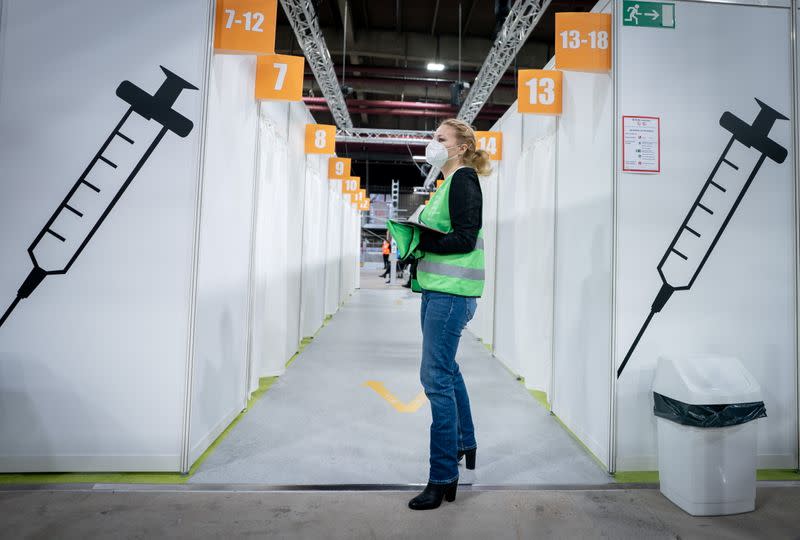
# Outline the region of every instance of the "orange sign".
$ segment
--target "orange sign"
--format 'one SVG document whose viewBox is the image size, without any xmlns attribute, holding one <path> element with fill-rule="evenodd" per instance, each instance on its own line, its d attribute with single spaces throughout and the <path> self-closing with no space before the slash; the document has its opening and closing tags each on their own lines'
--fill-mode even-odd
<svg viewBox="0 0 800 540">
<path fill-rule="evenodd" d="M 344 180 L 342 185 L 343 193 L 348 194 L 354 195 L 359 192 L 360 188 L 360 177 L 349 177 Z M 352 196 L 350 201 L 354 200 Z"/>
<path fill-rule="evenodd" d="M 545 70 L 518 70 L 518 112 L 523 113 L 529 113 L 557 115 L 562 113 L 562 93 L 563 73 L 559 71 Z"/>
<path fill-rule="evenodd" d="M 354 195 L 352 199 L 355 202 L 361 202 L 365 197 L 366 199 L 366 189 L 359 189 Z"/>
<path fill-rule="evenodd" d="M 215 39 L 215 52 L 239 54 L 273 54 L 275 50 L 275 40 L 277 13 L 277 0 L 218 0 L 216 10 Z"/>
<path fill-rule="evenodd" d="M 350 177 L 351 173 L 351 158 L 329 158 L 329 170 L 328 175 L 329 179 L 344 179 Z"/>
<path fill-rule="evenodd" d="M 305 61 L 304 57 L 281 55 L 258 56 L 256 76 L 255 96 L 257 100 L 269 100 L 298 101 L 302 100 Z"/>
<path fill-rule="evenodd" d="M 369 211 L 370 209 L 371 204 L 371 200 L 367 197 L 364 198 L 364 199 L 359 202 L 358 209 L 361 211 Z"/>
<path fill-rule="evenodd" d="M 308 154 L 335 154 L 335 147 L 336 127 L 331 125 L 326 125 L 306 124 L 305 151 Z"/>
<path fill-rule="evenodd" d="M 484 150 L 489 153 L 491 160 L 502 160 L 502 132 L 484 131 L 476 131 L 475 134 L 477 141 L 477 149 Z"/>
<path fill-rule="evenodd" d="M 556 68 L 566 70 L 600 72 L 609 71 L 611 67 L 611 15 L 599 13 L 556 13 Z"/>
</svg>

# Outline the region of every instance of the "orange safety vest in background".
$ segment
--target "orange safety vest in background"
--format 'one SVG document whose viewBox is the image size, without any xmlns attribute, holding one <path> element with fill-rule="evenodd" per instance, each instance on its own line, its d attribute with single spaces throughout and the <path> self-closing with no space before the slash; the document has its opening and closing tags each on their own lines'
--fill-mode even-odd
<svg viewBox="0 0 800 540">
<path fill-rule="evenodd" d="M 382 250 L 382 254 L 385 255 L 389 255 L 391 251 L 389 242 L 385 240 L 383 242 Z"/>
</svg>

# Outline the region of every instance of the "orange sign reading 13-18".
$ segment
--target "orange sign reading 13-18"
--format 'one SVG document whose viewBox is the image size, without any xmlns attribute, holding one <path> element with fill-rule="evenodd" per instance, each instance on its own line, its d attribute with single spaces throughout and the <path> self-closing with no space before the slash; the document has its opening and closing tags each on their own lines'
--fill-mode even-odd
<svg viewBox="0 0 800 540">
<path fill-rule="evenodd" d="M 597 72 L 609 71 L 611 67 L 611 15 L 599 13 L 556 13 L 556 69 Z"/>
</svg>

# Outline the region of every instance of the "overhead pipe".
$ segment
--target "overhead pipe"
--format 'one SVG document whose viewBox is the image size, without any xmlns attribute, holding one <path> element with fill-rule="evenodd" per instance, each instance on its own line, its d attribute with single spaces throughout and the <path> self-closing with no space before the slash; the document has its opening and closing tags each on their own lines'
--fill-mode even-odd
<svg viewBox="0 0 800 540">
<path fill-rule="evenodd" d="M 431 82 L 435 82 L 450 83 L 458 80 L 458 71 L 450 71 L 434 72 L 417 69 L 375 66 L 354 65 L 348 67 L 348 79 L 352 73 L 358 73 L 396 80 L 417 80 Z M 462 71 L 462 79 L 468 82 L 473 80 L 478 76 L 478 71 Z M 514 86 L 516 82 L 514 75 L 505 75 L 499 82 L 503 85 Z M 306 72 L 306 75 L 311 75 L 311 72 Z"/>
</svg>

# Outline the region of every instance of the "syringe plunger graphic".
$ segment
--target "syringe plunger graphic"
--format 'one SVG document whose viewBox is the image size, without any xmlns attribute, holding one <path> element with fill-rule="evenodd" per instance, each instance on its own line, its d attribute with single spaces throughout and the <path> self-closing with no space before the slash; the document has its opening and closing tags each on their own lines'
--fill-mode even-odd
<svg viewBox="0 0 800 540">
<path fill-rule="evenodd" d="M 720 125 L 733 135 L 658 265 L 658 271 L 662 281 L 662 286 L 653 303 L 649 314 L 627 353 L 617 372 L 617 377 L 621 375 L 654 315 L 662 310 L 675 291 L 690 289 L 712 252 L 764 162 L 768 158 L 778 163 L 784 163 L 788 153 L 786 149 L 768 137 L 771 130 L 777 120 L 789 120 L 783 115 L 756 98 L 761 109 L 751 126 L 729 112 L 725 112 L 720 119 Z"/>
<path fill-rule="evenodd" d="M 16 298 L 0 319 L 0 327 L 4 324 L 21 300 L 29 297 L 47 275 L 66 274 L 87 245 L 167 132 L 171 131 L 184 138 L 193 130 L 193 123 L 172 108 L 183 90 L 198 88 L 162 66 L 166 79 L 153 96 L 128 81 L 121 82 L 116 91 L 116 95 L 131 106 L 127 111 L 29 247 L 28 253 L 33 264 L 33 268 L 19 289 Z M 133 150 L 125 154 L 133 157 L 124 163 L 106 154 L 112 143 L 127 146 Z M 125 127 L 143 119 L 149 121 L 144 133 L 134 141 Z M 141 153 L 137 152 L 138 147 L 142 147 Z"/>
</svg>

